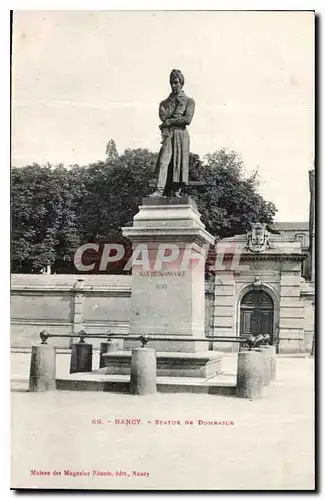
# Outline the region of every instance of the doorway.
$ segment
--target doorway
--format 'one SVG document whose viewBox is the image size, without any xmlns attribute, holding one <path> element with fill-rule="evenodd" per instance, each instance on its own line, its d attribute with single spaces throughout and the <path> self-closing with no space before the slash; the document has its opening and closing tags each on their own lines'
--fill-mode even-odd
<svg viewBox="0 0 325 500">
<path fill-rule="evenodd" d="M 270 334 L 270 344 L 273 344 L 274 306 L 272 298 L 267 292 L 259 290 L 254 290 L 246 293 L 242 299 L 240 309 L 240 335 L 243 336 L 247 335 Z"/>
</svg>

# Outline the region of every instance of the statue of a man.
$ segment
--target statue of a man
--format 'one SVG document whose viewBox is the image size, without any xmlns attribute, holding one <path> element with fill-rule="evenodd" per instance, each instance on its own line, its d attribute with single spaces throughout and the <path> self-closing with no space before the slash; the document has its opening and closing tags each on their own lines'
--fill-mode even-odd
<svg viewBox="0 0 325 500">
<path fill-rule="evenodd" d="M 172 91 L 168 98 L 161 102 L 159 106 L 159 116 L 162 122 L 160 126 L 162 137 L 162 145 L 159 154 L 157 165 L 158 180 L 156 190 L 150 197 L 173 196 L 182 196 L 182 191 L 188 182 L 189 164 L 189 146 L 190 148 L 189 133 L 185 127 L 191 123 L 195 109 L 195 103 L 193 99 L 186 96 L 183 90 L 184 81 L 184 77 L 181 71 L 177 69 L 173 69 L 170 75 L 170 83 Z"/>
</svg>

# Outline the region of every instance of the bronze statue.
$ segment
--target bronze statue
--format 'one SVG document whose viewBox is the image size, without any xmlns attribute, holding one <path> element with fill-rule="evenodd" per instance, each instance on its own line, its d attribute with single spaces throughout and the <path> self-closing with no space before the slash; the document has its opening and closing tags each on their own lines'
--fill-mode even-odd
<svg viewBox="0 0 325 500">
<path fill-rule="evenodd" d="M 170 75 L 170 83 L 172 91 L 168 98 L 161 102 L 159 106 L 159 116 L 162 122 L 159 127 L 161 131 L 162 139 L 157 165 L 157 170 L 158 178 L 156 191 L 150 197 L 173 196 L 182 196 L 184 188 L 188 184 L 189 164 L 189 147 L 190 145 L 189 136 L 186 126 L 191 123 L 195 109 L 195 103 L 193 99 L 186 96 L 183 90 L 184 81 L 184 77 L 181 71 L 177 69 L 173 69 Z"/>
</svg>

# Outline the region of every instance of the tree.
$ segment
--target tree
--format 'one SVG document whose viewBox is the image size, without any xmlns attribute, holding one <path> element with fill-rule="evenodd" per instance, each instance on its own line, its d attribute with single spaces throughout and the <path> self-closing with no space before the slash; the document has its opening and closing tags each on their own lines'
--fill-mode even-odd
<svg viewBox="0 0 325 500">
<path fill-rule="evenodd" d="M 111 237 L 115 237 L 121 234 L 121 228 L 130 222 L 137 211 L 142 198 L 147 195 L 154 189 L 155 177 L 155 167 L 157 155 L 145 149 L 128 150 L 127 149 L 113 166 L 111 163 L 101 164 L 93 164 L 84 169 L 82 175 L 84 180 L 85 190 L 82 208 L 79 216 L 80 226 L 82 230 L 82 239 L 86 241 L 92 240 L 103 240 Z"/>
<path fill-rule="evenodd" d="M 69 171 L 61 165 L 54 167 L 48 164 L 44 166 L 34 164 L 21 168 L 13 168 L 11 176 L 12 190 L 11 195 L 12 231 L 11 250 L 13 272 L 38 272 L 47 265 L 52 265 L 59 261 L 69 260 L 71 256 L 80 244 L 80 227 L 78 227 L 78 205 L 82 197 L 79 186 L 76 182 L 76 171 Z"/>
<path fill-rule="evenodd" d="M 146 149 L 127 149 L 119 157 L 114 140 L 109 140 L 106 151 L 108 159 L 86 166 L 73 166 L 65 169 L 61 164 L 55 167 L 48 164 L 44 166 L 35 164 L 12 170 L 12 272 L 38 272 L 47 265 L 52 265 L 55 272 L 76 272 L 73 263 L 75 250 L 82 244 L 89 241 L 99 243 L 122 238 L 122 227 L 131 224 L 143 197 L 153 192 L 156 184 L 156 173 L 157 153 L 153 153 Z M 189 194 L 196 199 L 202 220 L 208 231 L 218 239 L 249 231 L 251 222 L 261 221 L 271 225 L 276 210 L 274 204 L 264 200 L 258 192 L 258 171 L 249 176 L 245 175 L 245 167 L 239 155 L 232 151 L 222 150 L 204 156 L 203 162 L 197 154 L 190 154 L 190 179 L 206 182 L 207 186 L 195 189 L 189 188 Z"/>
<path fill-rule="evenodd" d="M 105 154 L 106 154 L 107 163 L 111 163 L 114 164 L 118 161 L 119 157 L 115 141 L 112 139 L 111 139 L 107 142 Z"/>
<path fill-rule="evenodd" d="M 258 192 L 259 183 L 257 170 L 247 177 L 245 175 L 245 167 L 239 155 L 235 152 L 222 149 L 212 154 L 206 154 L 203 163 L 197 155 L 190 155 L 190 170 L 192 179 L 204 181 L 210 186 L 198 191 L 192 190 L 191 194 L 197 201 L 199 210 L 202 215 L 202 220 L 206 226 L 206 229 L 218 238 L 228 237 L 249 231 L 251 223 L 259 221 L 271 224 L 276 211 L 275 204 L 264 200 Z"/>
</svg>

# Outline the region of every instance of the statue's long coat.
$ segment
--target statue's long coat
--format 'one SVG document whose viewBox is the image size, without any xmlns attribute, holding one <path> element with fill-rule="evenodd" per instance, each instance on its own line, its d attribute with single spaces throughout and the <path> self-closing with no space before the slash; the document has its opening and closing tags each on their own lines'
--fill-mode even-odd
<svg viewBox="0 0 325 500">
<path fill-rule="evenodd" d="M 181 92 L 178 105 L 175 105 L 175 101 L 172 94 L 165 100 L 160 103 L 159 108 L 159 116 L 163 123 L 167 118 L 171 123 L 169 126 L 163 129 L 163 138 L 157 164 L 157 171 L 160 172 L 160 169 L 166 169 L 170 166 L 172 169 L 171 181 L 177 183 L 188 183 L 189 165 L 189 158 L 190 144 L 189 133 L 185 127 L 191 123 L 195 109 L 195 103 L 193 99 L 186 96 L 184 92 Z"/>
</svg>

